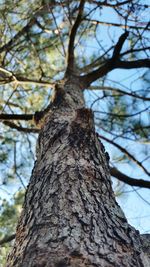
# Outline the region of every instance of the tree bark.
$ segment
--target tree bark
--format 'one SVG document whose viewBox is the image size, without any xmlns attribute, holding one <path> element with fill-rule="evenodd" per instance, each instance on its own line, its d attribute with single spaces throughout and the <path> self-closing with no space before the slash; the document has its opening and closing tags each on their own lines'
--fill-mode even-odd
<svg viewBox="0 0 150 267">
<path fill-rule="evenodd" d="M 93 113 L 84 107 L 83 93 L 77 81 L 63 83 L 56 86 L 54 97 L 51 103 L 44 114 L 41 128 L 37 143 L 37 158 L 27 190 L 24 203 L 23 209 L 17 229 L 14 247 L 8 258 L 7 267 L 81 267 L 133 267 L 137 267 L 148 266 L 141 250 L 141 243 L 139 233 L 132 227 L 128 223 L 121 209 L 115 200 L 114 194 L 112 190 L 108 161 L 103 146 L 98 140 L 94 127 Z"/>
</svg>

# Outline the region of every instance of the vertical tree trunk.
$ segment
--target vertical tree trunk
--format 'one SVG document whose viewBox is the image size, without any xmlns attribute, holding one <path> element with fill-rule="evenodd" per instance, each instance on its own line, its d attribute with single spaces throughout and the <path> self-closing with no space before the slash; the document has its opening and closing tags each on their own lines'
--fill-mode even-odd
<svg viewBox="0 0 150 267">
<path fill-rule="evenodd" d="M 84 107 L 83 94 L 79 86 L 72 82 L 56 86 L 54 98 L 48 109 L 39 135 L 37 149 L 37 157 L 25 198 L 22 214 L 17 229 L 15 245 L 8 259 L 7 267 L 81 267 L 92 267 L 96 266 L 100 267 L 139 267 L 144 266 L 141 256 L 141 246 L 138 232 L 128 224 L 126 219 L 122 211 L 115 200 L 111 185 L 108 164 L 102 144 L 98 140 L 94 127 L 92 112 Z"/>
</svg>

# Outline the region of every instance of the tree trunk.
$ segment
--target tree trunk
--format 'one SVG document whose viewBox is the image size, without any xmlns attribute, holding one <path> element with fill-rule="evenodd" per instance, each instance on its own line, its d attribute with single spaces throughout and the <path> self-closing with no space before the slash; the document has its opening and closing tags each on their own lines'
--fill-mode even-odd
<svg viewBox="0 0 150 267">
<path fill-rule="evenodd" d="M 52 102 L 46 110 L 37 143 L 37 157 L 25 198 L 22 214 L 17 228 L 16 239 L 13 250 L 8 258 L 7 267 L 81 267 L 115 267 L 131 267 L 146 266 L 143 262 L 141 247 L 141 243 L 138 231 L 129 225 L 122 211 L 115 200 L 111 185 L 108 162 L 103 146 L 98 139 L 94 127 L 93 113 L 84 107 L 83 93 L 78 84 L 73 82 L 56 85 L 55 92 Z"/>
</svg>

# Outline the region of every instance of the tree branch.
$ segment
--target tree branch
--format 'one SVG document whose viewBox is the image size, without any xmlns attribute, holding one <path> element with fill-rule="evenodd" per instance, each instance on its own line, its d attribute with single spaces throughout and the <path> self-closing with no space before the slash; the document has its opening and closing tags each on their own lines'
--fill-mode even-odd
<svg viewBox="0 0 150 267">
<path fill-rule="evenodd" d="M 56 83 L 52 83 L 40 80 L 39 81 L 37 80 L 29 79 L 19 76 L 16 77 L 15 75 L 16 80 L 15 82 L 19 84 L 35 84 L 43 86 L 50 87 L 54 88 L 55 84 Z"/>
<path fill-rule="evenodd" d="M 35 18 L 34 17 L 30 19 L 30 20 L 27 24 L 27 25 L 22 28 L 13 38 L 0 48 L 0 53 L 2 53 L 4 51 L 9 51 L 11 48 L 13 44 L 14 46 L 14 42 L 20 38 L 23 34 L 28 32 L 28 30 L 32 27 L 35 22 Z"/>
<path fill-rule="evenodd" d="M 69 42 L 68 49 L 68 55 L 66 75 L 68 75 L 70 71 L 72 71 L 74 67 L 74 44 L 77 31 L 79 26 L 81 22 L 82 16 L 85 0 L 81 0 L 79 6 L 79 11 L 77 17 L 73 26 L 71 30 Z"/>
<path fill-rule="evenodd" d="M 88 71 L 96 68 L 97 67 L 98 67 L 103 64 L 107 61 L 107 57 L 106 59 L 105 57 L 108 53 L 109 52 L 113 49 L 113 46 L 111 47 L 104 52 L 101 56 L 95 59 L 95 60 L 88 64 L 83 67 L 80 68 L 79 66 L 78 68 L 81 74 L 82 73 L 88 73 Z"/>
<path fill-rule="evenodd" d="M 100 90 L 107 91 L 116 92 L 122 95 L 127 95 L 135 98 L 140 99 L 147 101 L 150 101 L 150 97 L 147 97 L 141 96 L 133 92 L 132 93 L 127 91 L 122 90 L 120 89 L 107 86 L 90 86 L 90 87 L 86 89 L 91 90 Z"/>
<path fill-rule="evenodd" d="M 90 72 L 87 74 L 80 77 L 80 82 L 81 84 L 83 89 L 89 87 L 91 83 L 98 79 L 99 78 L 103 77 L 105 75 L 112 70 L 113 70 L 113 62 L 110 60 L 108 60 L 108 61 L 97 69 L 91 72 Z"/>
<path fill-rule="evenodd" d="M 37 128 L 27 128 L 16 125 L 16 124 L 9 121 L 3 121 L 3 124 L 10 127 L 10 128 L 15 129 L 20 132 L 29 133 L 39 133 L 39 129 Z"/>
<path fill-rule="evenodd" d="M 4 245 L 2 244 L 7 243 L 11 241 L 15 238 L 16 234 L 13 234 L 9 236 L 6 236 L 2 239 L 0 241 L 0 245 Z"/>
<path fill-rule="evenodd" d="M 140 162 L 131 154 L 124 148 L 118 144 L 111 140 L 106 137 L 102 136 L 103 135 L 98 134 L 99 137 L 104 140 L 118 148 L 121 152 L 122 152 L 130 159 L 138 165 L 149 177 L 150 175 L 150 174 L 147 169 L 143 166 L 141 162 Z"/>
<path fill-rule="evenodd" d="M 142 68 L 150 68 L 150 59 L 143 59 L 132 61 L 127 61 L 113 60 L 113 58 L 109 59 L 104 65 L 101 66 L 97 69 L 87 74 L 80 77 L 80 82 L 82 86 L 83 89 L 89 87 L 91 83 L 102 77 L 112 70 L 117 68 L 124 69 Z"/>
<path fill-rule="evenodd" d="M 110 172 L 111 176 L 112 176 L 125 183 L 132 186 L 136 186 L 144 188 L 150 188 L 150 181 L 148 181 L 141 179 L 132 178 L 124 174 L 114 167 L 110 167 Z"/>
<path fill-rule="evenodd" d="M 121 57 L 130 53 L 133 53 L 143 51 L 150 50 L 150 46 L 146 47 L 138 48 L 137 49 L 131 48 L 131 49 L 124 52 L 120 54 Z"/>
<path fill-rule="evenodd" d="M 0 114 L 0 120 L 25 120 L 26 121 L 34 119 L 34 114 L 2 114 L 4 113 Z"/>
<path fill-rule="evenodd" d="M 114 49 L 114 51 L 111 59 L 107 61 L 106 62 L 106 63 L 98 68 L 98 69 L 91 72 L 81 77 L 81 83 L 83 83 L 85 87 L 88 87 L 92 82 L 105 75 L 110 71 L 115 68 L 115 64 L 118 59 L 119 59 L 120 53 L 120 52 L 125 41 L 128 36 L 129 33 L 127 31 L 121 35 Z"/>
<path fill-rule="evenodd" d="M 111 22 L 107 22 L 96 20 L 85 18 L 84 20 L 91 22 L 91 23 L 96 25 L 99 24 L 106 26 L 110 26 L 119 27 L 123 29 L 130 29 L 128 30 L 132 29 L 136 29 L 135 30 L 139 29 L 140 30 L 144 30 L 149 31 L 150 29 L 150 28 L 147 27 L 147 28 L 139 26 L 125 25 L 117 23 Z"/>
<path fill-rule="evenodd" d="M 116 68 L 125 69 L 140 68 L 150 68 L 150 59 L 139 59 L 141 60 L 129 61 L 120 61 L 120 60 L 116 62 L 115 67 Z"/>
<path fill-rule="evenodd" d="M 32 17 L 26 25 L 27 26 L 24 26 L 17 34 L 13 36 L 11 40 L 9 40 L 6 44 L 1 47 L 0 48 L 0 53 L 2 53 L 4 51 L 9 51 L 12 47 L 14 44 L 14 42 L 18 40 L 23 34 L 27 33 L 32 26 L 36 23 L 36 17 L 42 14 L 42 12 L 48 12 L 47 7 L 47 5 L 44 5 L 42 6 L 34 13 Z M 48 5 L 54 5 L 53 0 L 51 4 Z"/>
<path fill-rule="evenodd" d="M 113 7 L 117 7 L 122 6 L 127 4 L 132 3 L 133 0 L 127 0 L 120 2 L 116 1 L 116 3 L 114 4 L 109 3 L 107 0 L 103 0 L 105 1 L 99 3 L 98 1 L 94 1 L 94 0 L 91 2 L 101 7 L 102 6 Z M 135 4 L 139 7 L 143 7 L 147 8 L 150 6 L 146 4 Z"/>
<path fill-rule="evenodd" d="M 126 118 L 127 116 L 127 118 L 136 116 L 144 112 L 149 110 L 150 106 L 147 107 L 142 110 L 138 111 L 135 113 L 123 114 L 119 114 L 119 112 L 117 113 L 113 113 L 105 111 L 98 111 L 100 110 L 96 111 L 95 109 L 94 113 L 106 114 L 110 116 L 116 117 L 120 117 L 121 119 L 121 117 Z M 96 99 L 93 103 L 94 103 L 99 100 L 99 99 L 100 98 Z"/>
<path fill-rule="evenodd" d="M 0 67 L 0 73 L 2 77 L 1 79 L 0 77 L 0 84 L 8 84 L 12 83 L 19 84 L 36 84 L 48 87 L 50 87 L 54 88 L 55 84 L 55 83 L 46 82 L 46 81 L 30 79 L 22 77 L 13 73 L 14 72 L 9 71 L 2 67 Z"/>
<path fill-rule="evenodd" d="M 111 57 L 115 60 L 119 58 L 120 57 L 120 53 L 123 45 L 129 34 L 128 30 L 127 32 L 126 30 L 120 37 L 114 49 L 113 56 Z"/>
</svg>

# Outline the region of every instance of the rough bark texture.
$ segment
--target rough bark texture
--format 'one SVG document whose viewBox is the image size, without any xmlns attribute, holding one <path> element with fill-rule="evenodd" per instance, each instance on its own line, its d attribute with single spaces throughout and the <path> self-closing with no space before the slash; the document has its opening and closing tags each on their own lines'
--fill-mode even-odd
<svg viewBox="0 0 150 267">
<path fill-rule="evenodd" d="M 149 266 L 143 263 L 139 233 L 132 227 L 128 223 L 122 211 L 115 200 L 111 185 L 108 164 L 103 146 L 98 140 L 97 135 L 94 128 L 92 112 L 84 107 L 84 102 L 82 92 L 78 85 L 68 83 L 56 86 L 54 99 L 46 111 L 43 125 L 40 132 L 37 144 L 37 157 L 26 195 L 22 214 L 17 229 L 16 239 L 14 247 L 8 259 L 7 267 L 76 267 L 80 266 L 85 267 L 92 267 L 96 266 L 101 267 L 136 267 Z"/>
</svg>

